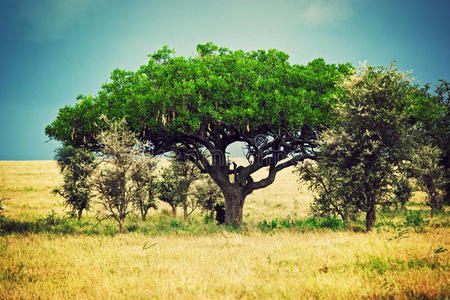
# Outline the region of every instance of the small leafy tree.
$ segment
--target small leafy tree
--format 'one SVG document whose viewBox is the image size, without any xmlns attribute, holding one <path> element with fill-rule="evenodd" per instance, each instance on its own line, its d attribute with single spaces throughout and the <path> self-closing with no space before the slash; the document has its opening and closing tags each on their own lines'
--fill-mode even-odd
<svg viewBox="0 0 450 300">
<path fill-rule="evenodd" d="M 200 172 L 194 163 L 184 160 L 180 156 L 176 156 L 170 160 L 170 166 L 164 169 L 161 175 L 162 179 L 158 187 L 160 200 L 169 204 L 172 209 L 173 216 L 176 217 L 176 208 L 180 205 L 183 209 L 183 218 L 186 223 L 188 216 L 194 212 L 198 206 L 198 204 L 195 199 L 189 196 L 189 191 L 192 183 L 200 178 Z"/>
<path fill-rule="evenodd" d="M 157 209 L 156 201 L 157 187 L 157 178 L 154 174 L 156 166 L 155 162 L 151 160 L 147 160 L 147 164 L 143 163 L 139 165 L 140 170 L 137 170 L 131 174 L 131 178 L 133 182 L 136 186 L 136 191 L 139 191 L 139 197 L 136 198 L 135 205 L 143 221 L 145 221 L 149 210 L 151 208 Z"/>
<path fill-rule="evenodd" d="M 164 168 L 161 174 L 161 180 L 157 184 L 157 191 L 158 199 L 168 204 L 171 208 L 173 217 L 176 218 L 177 214 L 177 208 L 181 202 L 181 198 L 179 193 L 177 189 L 178 183 L 177 178 L 174 173 L 172 169 L 168 167 L 169 168 Z"/>
<path fill-rule="evenodd" d="M 406 121 L 405 112 L 417 95 L 417 90 L 410 83 L 406 74 L 401 73 L 393 65 L 389 67 L 362 67 L 349 79 L 344 81 L 343 88 L 344 92 L 342 102 L 338 109 L 338 121 L 336 127 L 322 134 L 320 142 L 321 146 L 317 167 L 306 167 L 298 169 L 304 179 L 312 180 L 312 187 L 318 189 L 320 202 L 316 203 L 320 209 L 329 209 L 344 217 L 350 212 L 362 211 L 366 213 L 366 230 L 370 231 L 375 223 L 377 205 L 391 205 L 396 199 L 393 190 L 404 167 L 404 163 L 410 156 L 412 148 L 412 142 L 408 131 L 410 127 Z"/>
<path fill-rule="evenodd" d="M 216 210 L 216 206 L 219 202 L 223 201 L 223 195 L 220 189 L 217 185 L 212 179 L 208 177 L 205 181 L 195 186 L 193 195 L 196 200 L 204 211 L 208 212 L 211 220 L 214 220 L 214 214 Z"/>
<path fill-rule="evenodd" d="M 175 175 L 180 179 L 178 188 L 180 195 L 181 199 L 180 203 L 183 209 L 183 218 L 185 223 L 189 215 L 193 213 L 199 205 L 195 198 L 190 196 L 190 190 L 192 183 L 200 178 L 200 171 L 195 164 L 187 160 L 185 160 L 181 157 L 177 157 L 172 163 L 174 170 Z"/>
<path fill-rule="evenodd" d="M 449 82 L 440 79 L 440 84 L 436 87 L 434 92 L 429 91 L 431 85 L 427 84 L 421 89 L 422 95 L 411 109 L 410 114 L 412 122 L 417 122 L 418 128 L 423 139 L 422 143 L 439 148 L 441 153 L 439 160 L 439 164 L 443 167 L 445 174 L 445 178 L 446 184 L 444 188 L 444 203 L 450 204 L 450 121 Z"/>
<path fill-rule="evenodd" d="M 410 183 L 409 182 L 408 173 L 406 169 L 404 173 L 403 171 L 399 176 L 394 178 L 394 187 L 393 191 L 395 199 L 394 203 L 397 209 L 399 206 L 404 209 L 406 203 L 408 202 L 412 195 L 412 188 Z"/>
<path fill-rule="evenodd" d="M 143 145 L 137 139 L 135 134 L 129 130 L 125 121 L 113 122 L 104 117 L 103 118 L 109 129 L 100 133 L 99 140 L 103 146 L 100 158 L 101 163 L 93 177 L 92 182 L 98 193 L 98 203 L 102 209 L 97 215 L 99 221 L 110 217 L 118 221 L 120 234 L 124 232 L 124 223 L 126 216 L 134 211 L 137 202 L 142 201 L 147 197 L 147 189 L 143 179 L 148 173 L 149 157 L 143 154 Z"/>
<path fill-rule="evenodd" d="M 345 222 L 349 220 L 355 220 L 357 216 L 358 210 L 353 204 L 353 200 L 350 193 L 345 193 L 343 184 L 345 184 L 343 181 L 335 180 L 341 170 L 340 170 L 339 166 L 334 165 L 335 161 L 328 160 L 326 154 L 326 149 L 323 148 L 316 161 L 307 160 L 303 164 L 298 165 L 295 172 L 299 175 L 299 181 L 304 181 L 308 182 L 309 188 L 313 193 L 314 200 L 310 207 L 313 213 L 320 216 L 333 217 L 339 216 Z"/>
<path fill-rule="evenodd" d="M 443 202 L 444 198 L 443 197 L 445 187 L 447 183 L 445 175 L 445 170 L 444 166 L 440 164 L 441 160 L 441 152 L 439 148 L 426 145 L 423 145 L 417 149 L 412 161 L 412 168 L 414 177 L 416 178 L 418 187 L 427 194 L 427 203 L 431 210 L 431 217 L 433 217 L 435 211 L 442 210 Z"/>
<path fill-rule="evenodd" d="M 82 215 L 83 210 L 88 210 L 89 208 L 92 194 L 92 187 L 88 180 L 95 168 L 96 164 L 94 155 L 83 148 L 75 148 L 71 146 L 57 148 L 55 158 L 59 166 L 64 179 L 63 185 L 53 190 L 53 193 L 58 194 L 65 199 L 65 206 L 70 208 L 70 214 L 73 216 L 77 215 L 79 221 Z"/>
</svg>

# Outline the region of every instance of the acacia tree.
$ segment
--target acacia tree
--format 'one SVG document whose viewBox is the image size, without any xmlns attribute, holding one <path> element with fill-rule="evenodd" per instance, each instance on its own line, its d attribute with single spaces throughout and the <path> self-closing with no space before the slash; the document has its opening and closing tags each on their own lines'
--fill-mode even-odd
<svg viewBox="0 0 450 300">
<path fill-rule="evenodd" d="M 52 192 L 61 196 L 65 199 L 65 206 L 71 208 L 70 212 L 72 216 L 77 215 L 79 221 L 82 215 L 83 210 L 88 210 L 89 208 L 92 195 L 92 187 L 89 181 L 89 178 L 93 172 L 96 166 L 94 155 L 83 148 L 75 148 L 71 146 L 64 146 L 57 149 L 56 152 L 55 158 L 63 176 L 64 182 L 60 187 L 54 189 Z"/>
<path fill-rule="evenodd" d="M 97 216 L 100 220 L 108 218 L 113 218 L 118 222 L 120 234 L 124 232 L 124 222 L 126 217 L 134 211 L 136 202 L 141 201 L 147 197 L 146 185 L 140 180 L 137 181 L 136 178 L 141 178 L 144 174 L 148 174 L 149 158 L 142 154 L 142 143 L 140 143 L 133 132 L 128 129 L 125 120 L 113 122 L 104 117 L 103 121 L 108 125 L 109 129 L 100 133 L 99 138 L 102 148 L 100 157 L 101 163 L 92 177 L 92 182 L 98 193 L 98 198 L 97 203 L 102 209 Z"/>
<path fill-rule="evenodd" d="M 388 67 L 363 67 L 343 83 L 343 103 L 338 107 L 339 115 L 338 122 L 336 127 L 323 133 L 320 141 L 321 147 L 316 167 L 306 166 L 299 169 L 300 174 L 306 179 L 312 181 L 312 187 L 319 190 L 319 200 L 318 205 L 320 209 L 336 212 L 345 220 L 348 212 L 362 211 L 366 213 L 366 230 L 371 231 L 376 219 L 376 206 L 392 205 L 401 191 L 393 189 L 396 185 L 405 183 L 401 180 L 402 172 L 405 168 L 404 163 L 411 158 L 413 141 L 409 131 L 411 129 L 407 121 L 408 115 L 407 111 L 418 96 L 416 88 L 411 85 L 406 75 L 396 70 L 395 65 Z"/>
<path fill-rule="evenodd" d="M 246 196 L 255 190 L 263 188 L 274 182 L 276 174 L 281 170 L 307 158 L 314 157 L 317 133 L 334 123 L 334 107 L 338 90 L 336 85 L 351 68 L 349 64 L 336 65 L 325 63 L 323 59 L 317 59 L 304 66 L 289 63 L 287 54 L 273 49 L 245 52 L 241 50 L 233 51 L 208 43 L 197 47 L 198 56 L 194 57 L 176 57 L 173 51 L 166 47 L 151 55 L 148 63 L 135 72 L 116 70 L 111 74 L 111 80 L 103 86 L 96 97 L 79 96 L 80 102 L 61 109 L 56 120 L 46 128 L 46 133 L 50 138 L 62 141 L 67 144 L 78 146 L 84 145 L 92 149 L 99 149 L 97 136 L 103 125 L 98 116 L 102 113 L 110 117 L 125 118 L 132 129 L 142 141 L 152 141 L 152 150 L 158 153 L 172 151 L 183 154 L 203 172 L 209 174 L 223 192 L 225 200 L 225 222 L 236 227 L 242 223 L 243 208 Z M 245 155 L 250 164 L 238 166 L 227 161 L 226 152 L 228 147 L 235 142 L 242 142 L 245 146 Z M 254 181 L 253 173 L 267 167 L 267 177 Z"/>
</svg>

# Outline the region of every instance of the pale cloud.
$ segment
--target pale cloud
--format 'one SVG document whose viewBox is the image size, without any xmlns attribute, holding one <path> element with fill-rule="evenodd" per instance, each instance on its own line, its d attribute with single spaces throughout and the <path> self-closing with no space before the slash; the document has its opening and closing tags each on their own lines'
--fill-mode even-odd
<svg viewBox="0 0 450 300">
<path fill-rule="evenodd" d="M 307 5 L 306 9 L 302 14 L 304 23 L 308 25 L 316 26 L 321 25 L 329 25 L 340 21 L 344 21 L 350 18 L 354 14 L 352 5 L 354 1 L 350 0 L 318 0 L 316 1 L 312 1 Z"/>
<path fill-rule="evenodd" d="M 21 2 L 19 9 L 18 21 L 23 25 L 23 34 L 25 39 L 40 41 L 56 40 L 64 36 L 67 30 L 83 22 L 86 18 L 89 9 L 105 0 L 32 0 Z"/>
<path fill-rule="evenodd" d="M 233 24 L 241 26 L 243 30 L 250 28 L 254 28 L 259 31 L 262 27 L 267 32 L 274 32 L 277 34 L 280 32 L 286 32 L 292 29 L 318 27 L 333 26 L 342 22 L 349 21 L 355 13 L 355 4 L 362 0 L 281 0 L 277 1 L 271 0 L 229 0 L 218 3 L 223 3 L 220 7 L 221 14 L 226 15 L 225 21 L 232 20 Z"/>
</svg>

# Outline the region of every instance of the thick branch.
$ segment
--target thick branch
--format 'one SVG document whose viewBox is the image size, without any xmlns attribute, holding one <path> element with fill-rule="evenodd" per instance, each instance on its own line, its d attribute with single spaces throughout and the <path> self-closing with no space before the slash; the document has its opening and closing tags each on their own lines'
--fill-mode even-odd
<svg viewBox="0 0 450 300">
<path fill-rule="evenodd" d="M 268 176 L 256 182 L 252 182 L 250 181 L 246 188 L 246 193 L 248 194 L 252 192 L 253 190 L 260 189 L 266 187 L 274 182 L 277 173 L 282 170 L 288 167 L 296 165 L 299 162 L 304 160 L 308 158 L 313 158 L 313 156 L 305 155 L 301 155 L 303 156 L 296 156 L 282 163 L 275 166 L 270 167 Z"/>
</svg>

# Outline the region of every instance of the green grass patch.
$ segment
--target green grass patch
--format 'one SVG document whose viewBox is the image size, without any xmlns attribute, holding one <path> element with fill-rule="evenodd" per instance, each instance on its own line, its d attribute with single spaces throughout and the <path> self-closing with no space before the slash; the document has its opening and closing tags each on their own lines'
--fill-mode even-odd
<svg viewBox="0 0 450 300">
<path fill-rule="evenodd" d="M 415 258 L 407 261 L 395 258 L 386 258 L 374 256 L 371 256 L 367 261 L 361 262 L 358 259 L 355 263 L 356 267 L 363 270 L 367 272 L 374 272 L 380 275 L 382 275 L 388 272 L 400 272 L 405 271 L 411 269 L 420 270 L 424 269 L 437 270 L 448 271 L 449 269 L 448 264 L 441 263 L 440 261 L 435 258 Z"/>
<path fill-rule="evenodd" d="M 306 231 L 317 230 L 326 228 L 335 231 L 339 230 L 343 230 L 345 227 L 343 223 L 340 219 L 332 218 L 325 218 L 313 217 L 305 219 L 294 219 L 289 216 L 287 218 L 281 218 L 273 219 L 269 221 L 265 220 L 261 222 L 257 223 L 257 228 L 264 232 L 268 232 L 276 230 L 290 229 L 291 230 Z"/>
<path fill-rule="evenodd" d="M 15 234 L 19 234 L 42 233 L 64 235 L 97 235 L 112 236 L 119 234 L 118 225 L 113 219 L 105 220 L 100 222 L 93 217 L 84 217 L 80 220 L 63 215 L 59 215 L 53 211 L 46 216 L 34 218 L 30 221 L 24 221 L 19 219 L 7 218 L 3 218 L 0 223 L 0 235 Z M 154 236 L 169 234 L 184 235 L 195 235 L 208 234 L 226 230 L 226 227 L 217 225 L 212 222 L 205 223 L 203 219 L 197 218 L 192 218 L 186 223 L 181 220 L 162 214 L 148 218 L 145 222 L 136 216 L 130 216 L 125 221 L 125 232 L 131 232 L 142 233 Z"/>
</svg>

